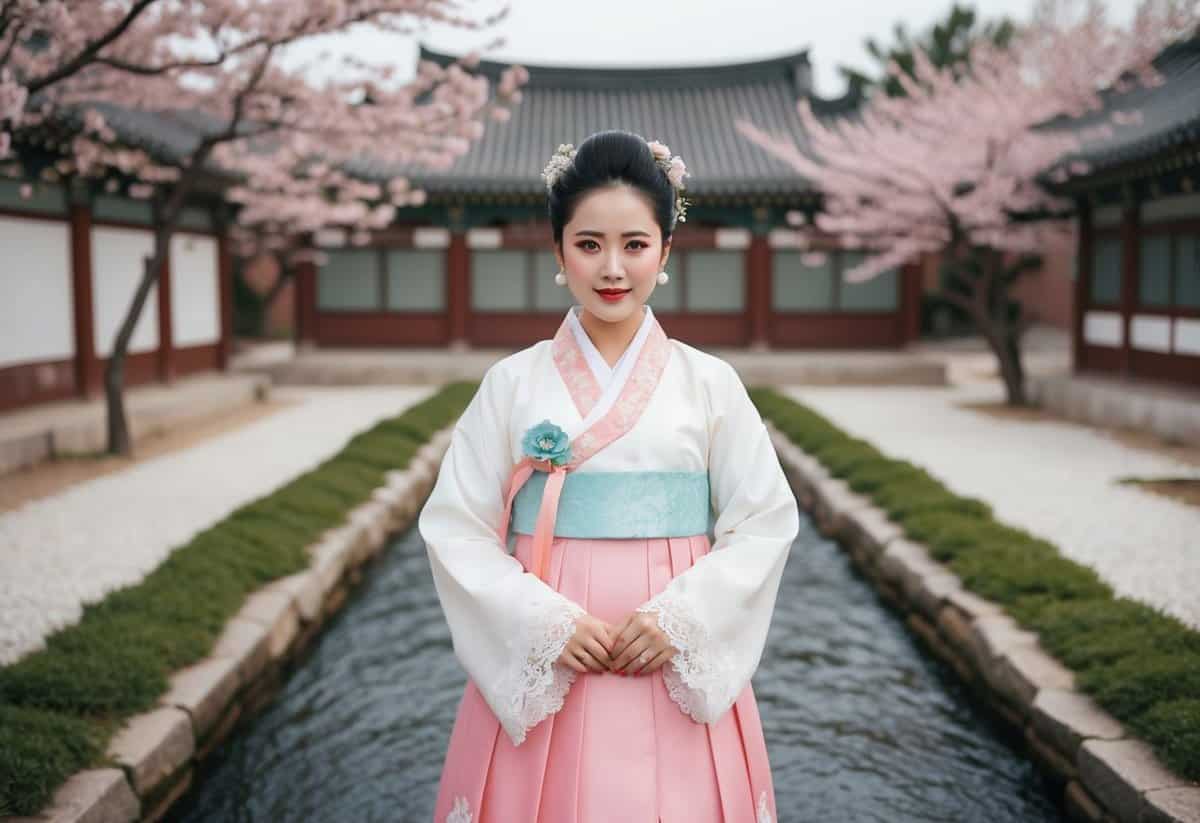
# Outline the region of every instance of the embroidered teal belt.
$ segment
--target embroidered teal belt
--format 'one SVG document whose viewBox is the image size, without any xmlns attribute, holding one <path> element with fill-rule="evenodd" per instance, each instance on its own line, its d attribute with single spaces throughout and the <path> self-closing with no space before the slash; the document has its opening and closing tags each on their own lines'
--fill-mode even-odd
<svg viewBox="0 0 1200 823">
<path fill-rule="evenodd" d="M 566 474 L 559 502 L 554 528 L 554 536 L 580 538 L 641 538 L 683 536 L 706 534 L 710 524 L 710 498 L 707 472 L 593 472 L 579 471 Z M 521 488 L 513 501 L 512 531 L 533 535 L 547 477 L 545 472 L 535 472 Z"/>
</svg>

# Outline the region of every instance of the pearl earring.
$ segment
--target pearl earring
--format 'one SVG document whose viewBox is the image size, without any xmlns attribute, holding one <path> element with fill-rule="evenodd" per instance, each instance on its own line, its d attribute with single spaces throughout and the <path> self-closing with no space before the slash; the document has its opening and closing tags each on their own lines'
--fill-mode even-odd
<svg viewBox="0 0 1200 823">
<path fill-rule="evenodd" d="M 659 272 L 657 276 L 657 283 L 661 285 L 665 284 L 669 281 L 669 277 L 668 273 L 664 270 Z"/>
<path fill-rule="evenodd" d="M 554 278 L 555 282 L 560 286 L 566 285 L 567 279 L 563 271 L 559 271 Z"/>
</svg>

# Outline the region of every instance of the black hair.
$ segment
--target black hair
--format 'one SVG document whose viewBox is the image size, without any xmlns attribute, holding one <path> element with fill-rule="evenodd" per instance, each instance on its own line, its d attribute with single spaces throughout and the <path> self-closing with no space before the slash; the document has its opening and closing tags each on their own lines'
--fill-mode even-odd
<svg viewBox="0 0 1200 823">
<path fill-rule="evenodd" d="M 555 244 L 561 246 L 564 228 L 582 197 L 590 191 L 620 181 L 628 184 L 648 198 L 665 246 L 673 231 L 674 221 L 675 190 L 664 171 L 658 164 L 646 140 L 638 135 L 623 130 L 606 130 L 590 135 L 577 147 L 574 159 L 560 174 L 548 192 L 548 210 Z"/>
</svg>

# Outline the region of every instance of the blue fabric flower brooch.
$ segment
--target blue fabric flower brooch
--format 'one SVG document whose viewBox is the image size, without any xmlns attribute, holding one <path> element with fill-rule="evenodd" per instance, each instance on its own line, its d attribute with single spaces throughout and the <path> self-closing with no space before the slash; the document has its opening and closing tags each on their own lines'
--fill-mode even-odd
<svg viewBox="0 0 1200 823">
<path fill-rule="evenodd" d="M 568 435 L 559 427 L 553 424 L 547 419 L 529 428 L 522 437 L 522 452 L 536 461 L 548 461 L 555 466 L 567 465 L 571 458 L 571 449 Z"/>
</svg>

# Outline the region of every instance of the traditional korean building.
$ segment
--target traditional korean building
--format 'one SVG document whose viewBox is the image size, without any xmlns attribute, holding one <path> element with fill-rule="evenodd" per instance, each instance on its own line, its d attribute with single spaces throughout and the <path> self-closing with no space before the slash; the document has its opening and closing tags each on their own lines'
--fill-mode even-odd
<svg viewBox="0 0 1200 823">
<path fill-rule="evenodd" d="M 156 219 L 154 203 L 82 181 L 64 181 L 54 172 L 52 150 L 35 142 L 17 146 L 17 157 L 0 164 L 0 410 L 55 400 L 99 395 L 103 390 L 103 373 L 117 332 L 126 315 L 143 270 L 142 259 L 152 251 Z M 130 386 L 225 368 L 231 345 L 231 264 L 223 224 L 230 216 L 216 181 L 208 181 L 185 210 L 170 246 L 165 275 L 153 289 L 135 327 L 126 358 L 125 383 Z M 122 141 L 151 149 L 161 157 L 177 156 L 199 138 L 199 124 L 175 117 L 109 110 L 110 123 Z"/>
<path fill-rule="evenodd" d="M 1112 138 L 1087 145 L 1076 160 L 1086 163 L 1090 170 L 1064 184 L 1062 189 L 1078 199 L 1081 214 L 1074 324 L 1074 367 L 1077 373 L 1142 378 L 1200 387 L 1200 41 L 1200 37 L 1171 46 L 1155 62 L 1166 83 L 1107 95 L 1104 109 L 1077 122 L 1082 127 L 1115 120 Z"/>
<path fill-rule="evenodd" d="M 153 249 L 154 217 L 150 203 L 114 196 L 72 196 L 66 187 L 55 184 L 0 180 L 0 353 L 0 410 L 47 401 L 100 394 L 105 364 L 143 271 L 142 259 Z M 126 363 L 126 386 L 167 380 L 192 373 L 224 368 L 230 347 L 229 258 L 222 235 L 210 210 L 196 206 L 185 213 L 182 228 L 172 237 L 166 274 L 149 296 L 130 341 Z"/>
<path fill-rule="evenodd" d="M 571 297 L 552 281 L 556 268 L 541 171 L 560 143 L 578 144 L 592 132 L 619 127 L 665 143 L 688 164 L 688 220 L 677 226 L 667 267 L 671 281 L 655 290 L 650 302 L 669 334 L 695 344 L 740 347 L 898 347 L 918 334 L 920 281 L 916 270 L 892 271 L 861 285 L 844 283 L 840 273 L 855 262 L 855 253 L 806 254 L 783 217 L 789 209 L 816 210 L 818 197 L 806 180 L 735 131 L 734 120 L 742 116 L 769 130 L 801 133 L 796 101 L 807 97 L 817 111 L 833 118 L 853 109 L 856 99 L 821 100 L 814 95 L 806 51 L 753 62 L 680 68 L 587 68 L 526 65 L 530 78 L 508 123 L 488 122 L 486 134 L 450 170 L 434 173 L 417 168 L 371 168 L 370 174 L 381 181 L 402 173 L 429 195 L 423 208 L 404 208 L 402 221 L 364 247 L 346 245 L 336 232 L 319 238 L 328 260 L 298 271 L 297 320 L 299 340 L 320 346 L 522 346 L 553 334 Z M 477 69 L 495 82 L 506 65 L 483 61 Z M 422 48 L 418 58 L 446 65 L 455 58 Z"/>
</svg>

